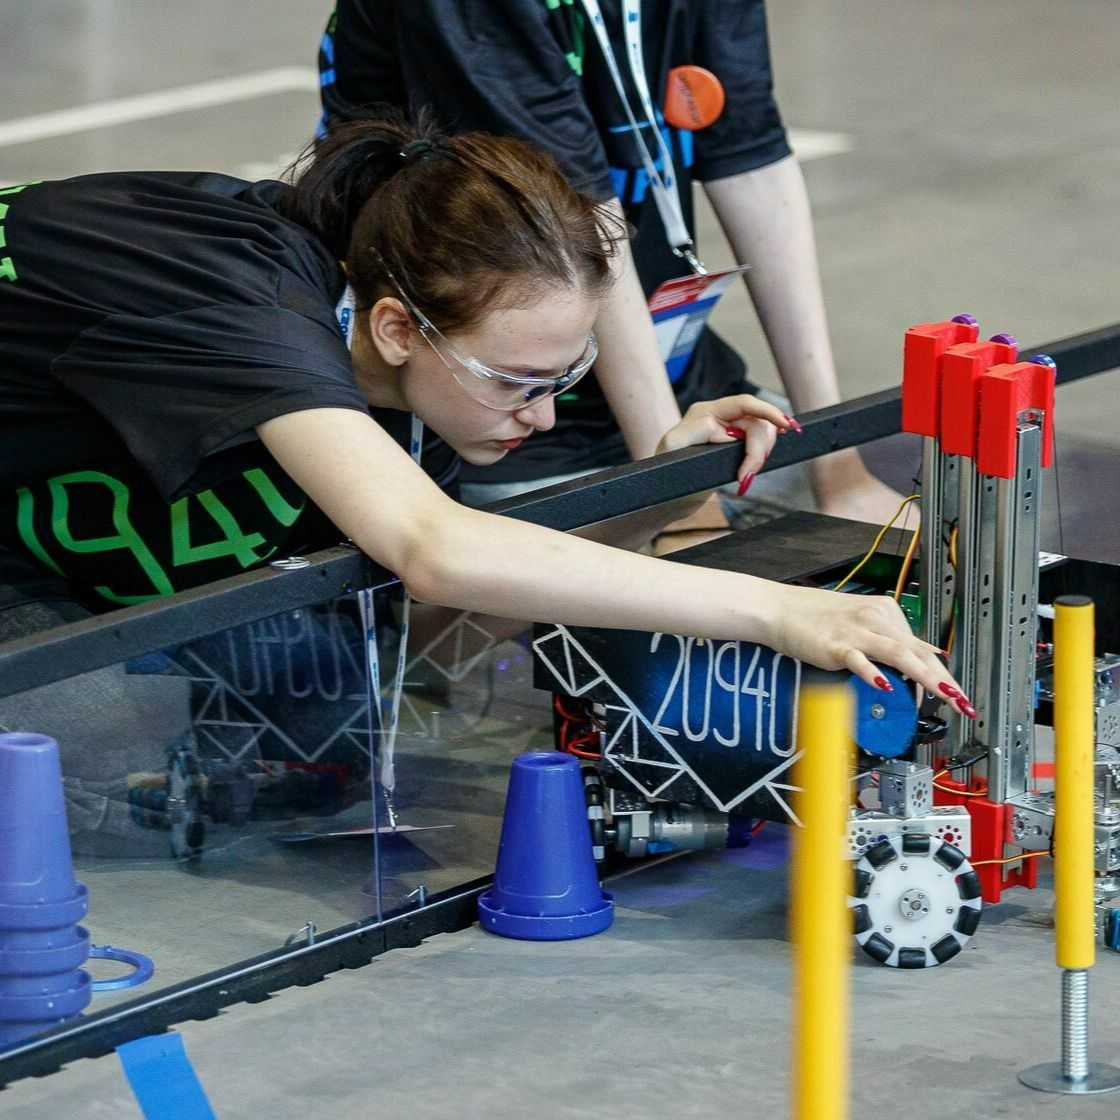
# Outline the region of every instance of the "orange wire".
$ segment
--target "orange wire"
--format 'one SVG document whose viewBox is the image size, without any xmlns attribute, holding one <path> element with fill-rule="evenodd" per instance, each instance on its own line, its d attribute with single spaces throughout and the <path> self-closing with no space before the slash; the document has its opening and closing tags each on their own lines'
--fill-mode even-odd
<svg viewBox="0 0 1120 1120">
<path fill-rule="evenodd" d="M 959 531 L 959 526 L 954 526 L 949 534 L 948 548 L 949 560 L 952 568 L 956 571 L 957 565 L 957 543 Z M 956 610 L 954 601 L 949 631 L 945 646 L 946 652 L 952 652 L 956 631 Z M 956 590 L 954 587 L 954 595 Z"/>
<path fill-rule="evenodd" d="M 996 864 L 1004 864 L 1016 862 L 1027 859 L 1050 855 L 1049 851 L 1041 850 L 1040 851 L 1028 852 L 1016 857 L 1012 857 L 1007 859 L 995 859 L 979 861 L 970 861 L 973 867 Z"/>
<path fill-rule="evenodd" d="M 919 530 L 915 529 L 912 534 L 912 538 L 905 554 L 900 572 L 893 596 L 896 602 L 900 601 L 902 592 L 918 545 L 919 537 Z"/>
<path fill-rule="evenodd" d="M 986 797 L 988 792 L 975 792 L 959 790 L 944 786 L 934 782 L 934 788 L 953 795 L 967 797 Z"/>
<path fill-rule="evenodd" d="M 935 779 L 949 774 L 948 769 L 943 769 L 934 774 L 933 783 L 934 788 L 935 788 L 954 795 L 968 797 L 987 797 L 987 791 L 980 792 L 959 790 L 939 784 Z"/>
</svg>

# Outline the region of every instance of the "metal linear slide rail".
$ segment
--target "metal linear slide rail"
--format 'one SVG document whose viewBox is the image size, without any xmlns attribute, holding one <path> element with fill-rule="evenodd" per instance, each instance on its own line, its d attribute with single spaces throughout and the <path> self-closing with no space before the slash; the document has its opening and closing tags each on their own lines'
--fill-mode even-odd
<svg viewBox="0 0 1120 1120">
<path fill-rule="evenodd" d="M 353 549 L 343 547 L 314 554 L 309 568 L 283 572 L 267 568 L 145 604 L 125 608 L 0 646 L 0 698 L 277 614 L 327 600 L 393 578 Z M 728 483 L 733 479 L 741 451 L 737 444 L 686 449 L 497 502 L 486 508 L 493 512 L 564 531 L 607 520 Z M 897 387 L 804 415 L 804 434 L 779 442 L 767 465 L 772 470 L 898 433 L 901 421 L 901 391 Z M 1059 385 L 1120 367 L 1120 323 L 1023 351 L 1023 357 L 1046 352 L 1056 359 Z"/>
</svg>

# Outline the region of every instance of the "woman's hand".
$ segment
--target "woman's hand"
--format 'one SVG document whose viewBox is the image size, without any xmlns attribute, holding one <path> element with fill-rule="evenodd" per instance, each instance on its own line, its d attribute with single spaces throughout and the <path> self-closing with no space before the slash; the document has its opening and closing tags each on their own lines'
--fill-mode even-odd
<svg viewBox="0 0 1120 1120">
<path fill-rule="evenodd" d="M 747 393 L 709 401 L 697 402 L 690 406 L 682 420 L 664 435 L 657 449 L 661 453 L 697 445 L 727 443 L 742 439 L 745 447 L 744 457 L 737 474 L 740 484 L 739 495 L 745 493 L 754 477 L 762 468 L 779 433 L 801 428 L 797 422 L 774 406 Z"/>
<path fill-rule="evenodd" d="M 889 665 L 937 697 L 949 700 L 964 716 L 975 719 L 976 711 L 945 667 L 938 649 L 915 636 L 900 606 L 889 596 L 868 596 L 776 584 L 780 591 L 770 644 L 776 649 L 826 670 L 847 670 L 876 688 L 890 687 L 877 663 Z"/>
</svg>

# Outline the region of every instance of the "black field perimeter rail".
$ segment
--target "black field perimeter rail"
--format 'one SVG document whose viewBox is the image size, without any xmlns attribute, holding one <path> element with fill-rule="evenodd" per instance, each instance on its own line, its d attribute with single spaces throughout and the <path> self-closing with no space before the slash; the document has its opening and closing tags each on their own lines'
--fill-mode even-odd
<svg viewBox="0 0 1120 1120">
<path fill-rule="evenodd" d="M 255 621 L 392 581 L 394 577 L 349 545 L 310 555 L 310 565 L 296 570 L 261 569 L 195 589 L 64 626 L 0 646 L 0 698 Z M 563 531 L 573 530 L 733 482 L 742 452 L 738 443 L 685 449 L 510 498 L 485 507 L 488 511 Z M 803 435 L 778 442 L 767 461 L 770 470 L 900 433 L 902 391 L 896 387 L 801 416 Z M 1047 353 L 1056 360 L 1058 385 L 1120 367 L 1120 323 L 1020 352 L 1023 359 Z"/>
</svg>

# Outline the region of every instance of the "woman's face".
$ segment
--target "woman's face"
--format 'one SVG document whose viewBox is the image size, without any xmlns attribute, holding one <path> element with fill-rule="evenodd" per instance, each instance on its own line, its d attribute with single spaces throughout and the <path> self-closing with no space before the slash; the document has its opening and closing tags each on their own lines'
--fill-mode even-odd
<svg viewBox="0 0 1120 1120">
<path fill-rule="evenodd" d="M 464 367 L 434 338 L 439 353 L 421 332 L 415 330 L 408 360 L 400 371 L 400 389 L 409 408 L 471 464 L 486 465 L 498 461 L 536 431 L 547 431 L 555 423 L 555 406 L 552 396 L 543 397 L 515 411 L 498 411 L 478 401 L 466 387 L 477 376 Z M 458 355 L 473 358 L 493 370 L 519 376 L 546 377 L 558 375 L 583 355 L 598 309 L 598 301 L 566 289 L 547 292 L 524 307 L 495 309 L 477 327 L 447 337 Z"/>
</svg>

